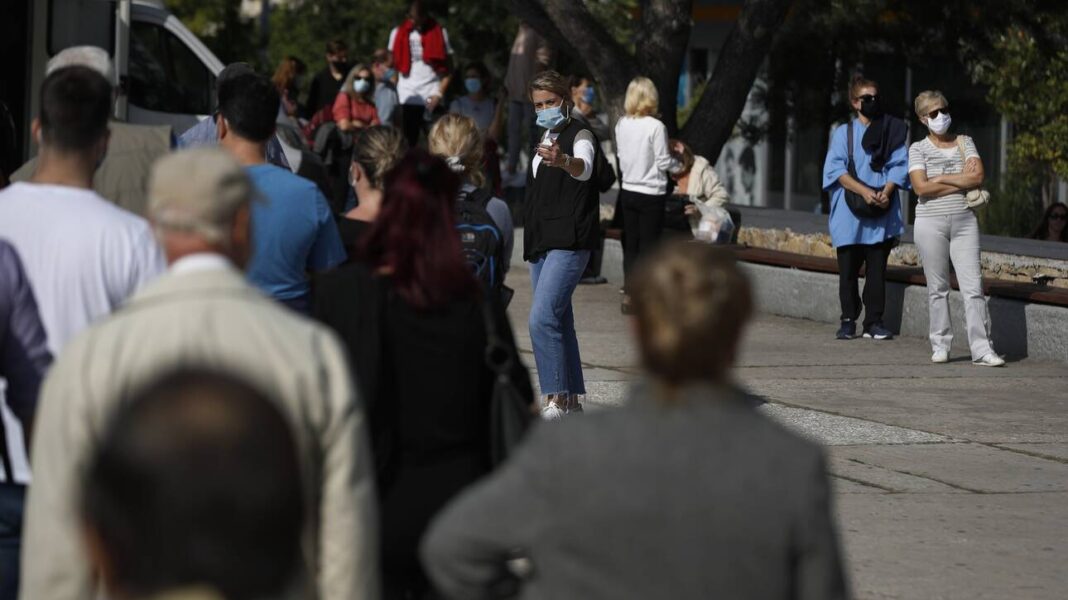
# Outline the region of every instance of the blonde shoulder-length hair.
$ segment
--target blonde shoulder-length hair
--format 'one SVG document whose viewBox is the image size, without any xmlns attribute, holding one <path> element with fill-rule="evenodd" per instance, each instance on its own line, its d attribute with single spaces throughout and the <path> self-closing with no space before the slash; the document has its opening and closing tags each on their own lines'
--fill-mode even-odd
<svg viewBox="0 0 1068 600">
<path fill-rule="evenodd" d="M 483 171 L 483 139 L 476 123 L 472 118 L 450 112 L 438 119 L 431 129 L 428 136 L 428 144 L 430 152 L 446 160 L 451 168 L 477 187 L 482 187 L 487 183 Z"/>
<path fill-rule="evenodd" d="M 653 82 L 647 77 L 640 76 L 633 79 L 628 85 L 624 104 L 625 114 L 630 117 L 653 116 L 657 115 L 659 111 L 659 101 L 658 92 Z"/>
</svg>

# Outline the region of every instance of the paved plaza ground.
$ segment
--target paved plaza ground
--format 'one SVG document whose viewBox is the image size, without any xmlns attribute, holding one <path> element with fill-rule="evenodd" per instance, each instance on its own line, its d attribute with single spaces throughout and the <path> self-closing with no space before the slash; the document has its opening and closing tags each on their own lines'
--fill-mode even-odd
<svg viewBox="0 0 1068 600">
<path fill-rule="evenodd" d="M 1012 362 L 1004 369 L 975 368 L 966 356 L 954 356 L 950 365 L 931 365 L 926 340 L 906 337 L 886 342 L 859 339 L 846 342 L 833 340 L 834 325 L 762 315 L 749 330 L 736 377 L 751 391 L 769 401 L 761 411 L 827 444 L 847 565 L 855 597 L 866 599 L 1068 599 L 1068 365 L 1028 360 Z M 619 312 L 618 285 L 580 286 L 575 297 L 576 319 L 589 393 L 586 410 L 608 409 L 621 403 L 629 380 L 634 379 L 636 356 L 625 319 Z M 528 271 L 519 263 L 507 277 L 517 293 L 510 310 L 525 361 L 534 368 L 526 325 L 530 295 Z"/>
</svg>

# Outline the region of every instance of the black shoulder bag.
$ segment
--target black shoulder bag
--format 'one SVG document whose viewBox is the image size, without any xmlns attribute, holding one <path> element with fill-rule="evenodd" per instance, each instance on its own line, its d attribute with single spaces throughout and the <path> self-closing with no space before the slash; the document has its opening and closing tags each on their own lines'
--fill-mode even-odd
<svg viewBox="0 0 1068 600">
<path fill-rule="evenodd" d="M 493 300 L 488 296 L 483 302 L 482 310 L 486 332 L 485 362 L 495 377 L 490 404 L 489 441 L 489 451 L 491 463 L 494 467 L 504 462 L 520 442 L 533 421 L 533 393 L 526 370 L 519 363 L 518 353 L 514 341 L 508 333 L 500 330 Z M 525 381 L 515 379 L 517 371 L 522 371 Z"/>
<path fill-rule="evenodd" d="M 857 217 L 862 219 L 880 218 L 889 211 L 890 203 L 885 207 L 881 207 L 867 203 L 862 196 L 848 189 L 843 187 L 846 203 L 853 214 Z M 847 125 L 847 137 L 848 155 L 847 170 L 850 176 L 866 187 L 870 187 L 859 178 L 856 171 L 853 153 L 853 127 L 851 121 Z"/>
</svg>

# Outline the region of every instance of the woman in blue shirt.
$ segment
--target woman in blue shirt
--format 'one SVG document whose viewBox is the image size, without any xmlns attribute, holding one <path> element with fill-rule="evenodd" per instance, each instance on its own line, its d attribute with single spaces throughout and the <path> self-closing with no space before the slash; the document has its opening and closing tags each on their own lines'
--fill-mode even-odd
<svg viewBox="0 0 1068 600">
<path fill-rule="evenodd" d="M 883 113 L 879 105 L 878 86 L 875 82 L 856 77 L 850 86 L 850 100 L 857 118 L 836 128 L 832 135 L 823 171 L 823 188 L 831 194 L 829 226 L 832 243 L 836 250 L 840 277 L 841 325 L 836 335 L 837 339 L 853 339 L 856 335 L 856 323 L 862 307 L 858 286 L 858 275 L 861 265 L 865 265 L 864 309 L 863 336 L 879 340 L 890 339 L 893 334 L 882 325 L 885 300 L 885 273 L 890 252 L 905 229 L 901 213 L 898 189 L 908 185 L 907 131 L 903 120 Z M 878 217 L 858 217 L 850 208 L 844 195 L 847 189 L 860 195 L 868 204 L 888 210 Z M 856 178 L 848 172 L 848 127 L 853 128 L 852 143 Z"/>
</svg>

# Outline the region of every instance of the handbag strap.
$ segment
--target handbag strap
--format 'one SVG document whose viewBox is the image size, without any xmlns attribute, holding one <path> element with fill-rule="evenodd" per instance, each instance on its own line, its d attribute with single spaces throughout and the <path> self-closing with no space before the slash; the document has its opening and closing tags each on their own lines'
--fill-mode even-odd
<svg viewBox="0 0 1068 600">
<path fill-rule="evenodd" d="M 854 138 L 853 125 L 853 121 L 851 120 L 846 124 L 847 128 L 847 158 L 848 156 L 847 170 L 852 176 L 855 172 L 855 168 L 853 144 Z"/>
<path fill-rule="evenodd" d="M 496 311 L 489 293 L 486 293 L 481 305 L 481 309 L 486 333 L 485 361 L 488 368 L 498 376 L 507 378 L 510 374 L 514 365 L 513 351 L 511 347 L 501 336 L 497 326 Z"/>
<path fill-rule="evenodd" d="M 963 174 L 966 164 L 967 160 L 964 145 L 964 136 L 965 135 L 961 134 L 956 137 L 957 146 L 962 162 L 962 172 Z"/>
</svg>

